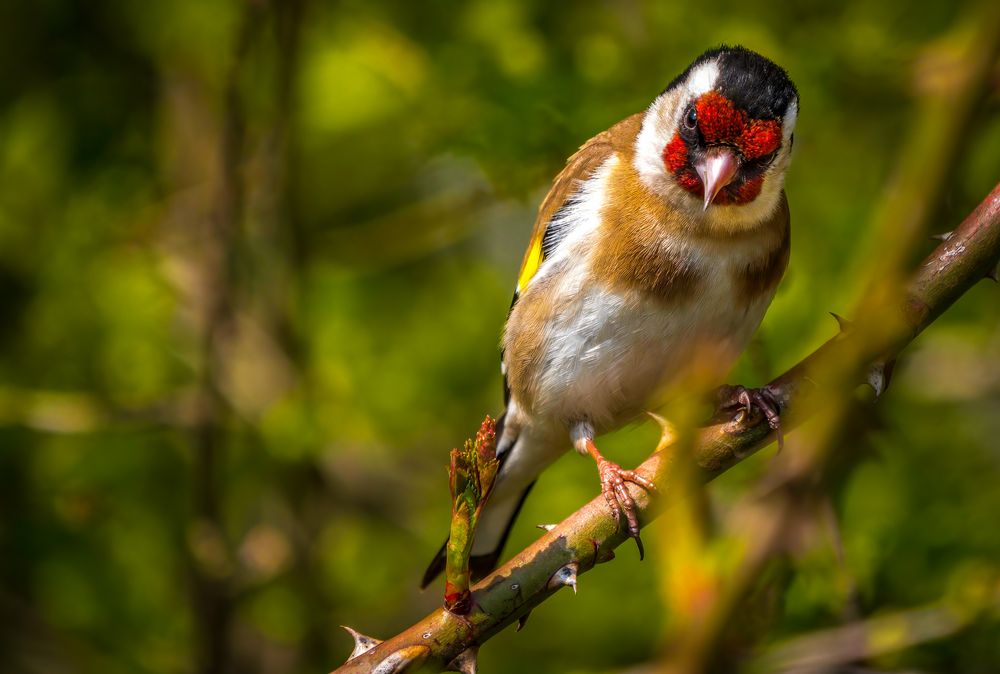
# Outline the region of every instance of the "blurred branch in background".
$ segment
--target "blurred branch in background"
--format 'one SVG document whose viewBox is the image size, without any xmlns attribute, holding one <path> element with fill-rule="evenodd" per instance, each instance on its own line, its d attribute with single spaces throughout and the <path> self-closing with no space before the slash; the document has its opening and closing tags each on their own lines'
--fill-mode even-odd
<svg viewBox="0 0 1000 674">
<path fill-rule="evenodd" d="M 872 361 L 890 359 L 967 290 L 988 275 L 1000 261 L 1000 183 L 980 205 L 915 271 L 903 295 L 891 294 L 891 304 L 879 306 L 877 312 L 858 318 L 881 328 L 841 333 L 767 386 L 781 403 L 784 429 L 789 430 L 818 413 L 826 401 L 845 396 L 864 379 Z M 419 660 L 433 666 L 445 666 L 467 650 L 478 646 L 542 602 L 576 576 L 613 557 L 612 550 L 624 540 L 601 496 L 591 501 L 473 588 L 473 611 L 459 619 L 441 608 L 406 630 L 349 659 L 337 672 L 401 671 Z M 694 451 L 699 480 L 709 481 L 773 440 L 773 434 L 763 417 L 741 413 L 734 419 L 719 418 L 700 432 Z M 654 479 L 661 493 L 673 494 L 676 475 L 688 470 L 669 447 L 659 447 L 657 452 L 639 467 L 639 472 Z M 645 526 L 654 516 L 648 494 L 635 487 L 632 491 Z M 877 390 L 885 386 L 884 377 L 874 383 Z M 684 664 L 700 666 L 700 658 Z"/>
<path fill-rule="evenodd" d="M 945 638 L 969 627 L 979 620 L 995 621 L 1000 610 L 1000 584 L 995 570 L 981 569 L 977 576 L 964 579 L 964 585 L 956 588 L 954 594 L 927 606 L 888 613 L 868 619 L 851 622 L 842 626 L 795 637 L 772 647 L 750 662 L 747 671 L 762 674 L 827 674 L 852 663 L 868 661 L 924 643 Z"/>
<path fill-rule="evenodd" d="M 231 422 L 223 396 L 228 361 L 225 357 L 237 329 L 236 319 L 240 297 L 239 255 L 244 249 L 243 236 L 246 211 L 244 178 L 246 121 L 240 85 L 247 56 L 259 32 L 263 16 L 262 7 L 248 1 L 243 6 L 232 59 L 225 84 L 219 155 L 221 166 L 216 205 L 203 251 L 202 266 L 204 296 L 199 304 L 203 307 L 200 365 L 200 407 L 199 422 L 193 433 L 194 458 L 193 469 L 194 518 L 189 532 L 191 549 L 194 598 L 193 605 L 199 643 L 196 671 L 200 674 L 223 674 L 231 669 L 231 629 L 232 601 L 230 544 L 223 519 L 222 504 L 225 498 L 224 457 L 228 426 Z"/>
<path fill-rule="evenodd" d="M 881 264 L 879 270 L 858 270 L 858 275 L 867 286 L 861 289 L 862 301 L 879 301 L 887 287 L 886 280 L 904 273 L 915 249 L 927 236 L 927 225 L 939 216 L 946 195 L 962 174 L 962 164 L 971 143 L 979 142 L 980 127 L 975 122 L 985 109 L 984 103 L 994 92 L 1000 52 L 1000 6 L 989 2 L 969 7 L 950 29 L 919 50 L 909 71 L 913 96 L 913 114 L 886 190 L 876 206 L 870 223 L 872 248 Z"/>
<path fill-rule="evenodd" d="M 100 397 L 89 393 L 22 389 L 6 387 L 0 389 L 0 425 L 17 426 L 52 434 L 73 434 L 98 432 L 110 428 L 144 428 L 157 427 L 190 428 L 199 423 L 200 398 L 195 388 L 179 389 L 163 396 L 153 404 L 129 406 L 112 404 Z"/>
<path fill-rule="evenodd" d="M 859 448 L 875 420 L 842 392 L 854 381 L 859 381 L 857 367 L 876 357 L 875 366 L 865 377 L 879 396 L 888 385 L 894 362 L 893 355 L 856 351 L 828 364 L 843 371 L 829 370 L 823 376 L 831 385 L 818 387 L 814 408 L 824 411 L 808 430 L 792 439 L 790 452 L 780 457 L 755 490 L 727 513 L 725 530 L 676 561 L 667 541 L 664 561 L 670 577 L 697 577 L 702 587 L 696 602 L 690 601 L 690 589 L 680 582 L 678 592 L 667 592 L 667 613 L 670 617 L 664 671 L 679 674 L 734 670 L 754 643 L 754 632 L 764 632 L 772 618 L 763 602 L 768 600 L 759 583 L 775 560 L 799 553 L 820 538 L 812 530 L 825 528 L 844 569 L 831 493 L 866 455 Z M 894 176 L 870 223 L 881 264 L 864 272 L 863 293 L 849 321 L 835 316 L 842 330 L 850 334 L 858 345 L 913 338 L 909 331 L 885 318 L 894 315 L 888 308 L 915 301 L 900 295 L 900 283 L 915 249 L 933 233 L 929 228 L 958 169 L 963 150 L 975 134 L 974 118 L 979 114 L 1000 54 L 1000 10 L 987 6 L 967 14 L 951 32 L 926 49 L 918 62 L 924 71 L 932 60 L 952 75 L 920 87 L 913 126 L 902 149 Z M 674 507 L 669 514 L 668 531 L 689 529 L 676 519 L 688 510 Z M 889 347 L 894 354 L 901 343 Z"/>
<path fill-rule="evenodd" d="M 276 499 L 282 506 L 237 538 L 225 522 L 229 484 L 226 453 L 234 438 L 244 437 L 252 447 L 265 448 L 257 426 L 259 415 L 283 395 L 297 386 L 306 409 L 312 409 L 309 342 L 302 330 L 304 295 L 301 270 L 309 261 L 296 189 L 298 136 L 294 112 L 305 0 L 278 2 L 241 1 L 231 61 L 224 80 L 216 208 L 194 257 L 200 279 L 193 304 L 203 308 L 203 315 L 192 322 L 203 330 L 202 370 L 193 482 L 196 509 L 188 538 L 193 560 L 194 614 L 200 646 L 199 671 L 208 674 L 257 667 L 263 671 L 286 655 L 246 633 L 234 616 L 247 597 L 281 569 L 293 566 L 304 583 L 315 584 L 304 543 L 316 534 L 318 513 L 308 512 L 313 491 L 302 486 L 318 484 L 315 464 L 275 474 L 270 490 L 257 494 L 260 509 Z M 274 58 L 271 95 L 263 106 L 254 92 L 256 66 L 264 54 Z M 306 649 L 317 649 L 322 637 L 313 621 L 303 641 Z"/>
</svg>

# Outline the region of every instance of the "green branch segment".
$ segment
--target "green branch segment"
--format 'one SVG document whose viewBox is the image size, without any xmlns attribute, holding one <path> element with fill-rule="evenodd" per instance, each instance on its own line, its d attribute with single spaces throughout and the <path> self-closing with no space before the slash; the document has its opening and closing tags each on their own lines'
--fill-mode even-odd
<svg viewBox="0 0 1000 674">
<path fill-rule="evenodd" d="M 469 563 L 474 535 L 482 509 L 493 488 L 497 473 L 495 422 L 488 415 L 482 423 L 474 440 L 467 440 L 461 450 L 455 449 L 451 450 L 449 472 L 452 507 L 450 533 L 446 548 L 445 593 L 444 607 L 453 614 L 465 615 L 471 610 L 470 575 Z"/>
</svg>

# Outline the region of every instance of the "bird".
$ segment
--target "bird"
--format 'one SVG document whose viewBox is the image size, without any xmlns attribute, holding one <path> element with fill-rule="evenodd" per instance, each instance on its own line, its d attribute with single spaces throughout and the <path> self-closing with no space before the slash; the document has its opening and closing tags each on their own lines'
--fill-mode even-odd
<svg viewBox="0 0 1000 674">
<path fill-rule="evenodd" d="M 481 513 L 469 565 L 475 579 L 495 568 L 514 521 L 539 474 L 571 447 L 595 460 L 602 492 L 619 528 L 624 525 L 644 556 L 635 504 L 625 483 L 656 491 L 649 479 L 602 456 L 595 438 L 631 423 L 693 379 L 720 384 L 759 326 L 789 263 L 791 218 L 783 184 L 790 161 L 799 106 L 798 91 L 783 67 L 745 47 L 722 45 L 702 53 L 661 92 L 644 111 L 633 114 L 587 141 L 570 157 L 541 204 L 500 342 L 505 408 L 497 423 L 497 458 L 500 464 L 495 486 Z M 721 387 L 723 408 L 756 408 L 780 434 L 780 408 L 767 388 Z M 445 567 L 443 546 L 426 571 L 420 587 L 426 587 Z"/>
</svg>

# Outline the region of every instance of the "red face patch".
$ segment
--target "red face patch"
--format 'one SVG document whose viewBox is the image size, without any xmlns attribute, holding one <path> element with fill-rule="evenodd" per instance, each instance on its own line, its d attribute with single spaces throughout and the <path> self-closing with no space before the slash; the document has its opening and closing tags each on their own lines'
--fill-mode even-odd
<svg viewBox="0 0 1000 674">
<path fill-rule="evenodd" d="M 750 119 L 743 111 L 737 110 L 731 101 L 716 92 L 708 92 L 700 97 L 695 105 L 700 130 L 707 144 L 731 144 L 739 149 L 744 158 L 750 160 L 767 155 L 778 149 L 781 141 L 781 124 L 775 120 Z"/>
<path fill-rule="evenodd" d="M 679 134 L 675 134 L 674 138 L 668 143 L 664 150 L 663 157 L 665 163 L 667 167 L 672 173 L 676 174 L 687 165 L 688 159 L 688 149 L 686 144 Z"/>
<path fill-rule="evenodd" d="M 782 137 L 781 123 L 776 120 L 751 119 L 743 111 L 736 109 L 732 102 L 717 92 L 708 92 L 700 97 L 695 104 L 698 127 L 707 145 L 731 145 L 738 149 L 745 160 L 749 161 L 770 155 L 779 148 Z M 699 197 L 703 196 L 704 190 L 701 180 L 689 163 L 687 143 L 678 132 L 663 149 L 663 162 L 682 188 Z M 749 203 L 758 196 L 763 184 L 763 176 L 758 175 L 748 180 L 737 180 L 721 190 L 714 200 L 717 205 Z"/>
</svg>

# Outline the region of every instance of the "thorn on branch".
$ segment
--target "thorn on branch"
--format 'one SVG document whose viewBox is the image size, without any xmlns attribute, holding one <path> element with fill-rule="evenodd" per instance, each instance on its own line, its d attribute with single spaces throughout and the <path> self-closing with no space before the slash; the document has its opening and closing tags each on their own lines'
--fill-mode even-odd
<svg viewBox="0 0 1000 674">
<path fill-rule="evenodd" d="M 944 242 L 948 241 L 953 235 L 953 231 L 949 231 L 941 233 L 932 235 L 930 238 L 936 240 Z"/>
<path fill-rule="evenodd" d="M 558 525 L 554 524 L 537 524 L 536 527 L 543 530 L 547 532 L 552 530 L 553 529 Z"/>
<path fill-rule="evenodd" d="M 867 374 L 866 382 L 875 392 L 876 399 L 880 398 L 888 387 L 891 380 L 893 370 L 895 363 L 895 359 L 891 359 L 886 361 L 878 361 L 872 365 Z"/>
<path fill-rule="evenodd" d="M 578 563 L 574 561 L 567 564 L 559 568 L 548 581 L 547 586 L 550 589 L 557 589 L 563 586 L 572 586 L 575 595 L 577 592 L 577 585 Z"/>
<path fill-rule="evenodd" d="M 450 671 L 459 672 L 463 674 L 476 674 L 478 665 L 477 661 L 479 646 L 472 646 L 461 653 L 452 660 L 447 666 L 445 671 Z"/>
<path fill-rule="evenodd" d="M 530 610 L 525 613 L 518 618 L 517 624 L 515 630 L 516 632 L 520 632 L 523 628 L 532 612 Z"/>
<path fill-rule="evenodd" d="M 668 447 L 673 444 L 678 434 L 676 429 L 672 423 L 662 416 L 651 411 L 647 411 L 647 415 L 653 419 L 659 425 L 661 432 L 660 437 L 655 451 L 659 452 L 664 450 Z"/>
<path fill-rule="evenodd" d="M 474 440 L 467 440 L 461 450 L 453 449 L 450 456 L 449 479 L 452 502 L 452 513 L 450 533 L 446 548 L 445 591 L 444 607 L 450 612 L 459 615 L 467 614 L 472 606 L 469 563 L 475 530 L 483 507 L 493 488 L 499 466 L 496 456 L 496 444 L 495 421 L 486 415 Z"/>
<path fill-rule="evenodd" d="M 839 329 L 842 334 L 845 334 L 852 330 L 854 326 L 854 322 L 845 318 L 834 312 L 829 312 L 832 317 L 837 321 Z"/>
<path fill-rule="evenodd" d="M 353 637 L 355 644 L 354 649 L 347 659 L 348 661 L 366 652 L 382 642 L 381 640 L 365 635 L 346 625 L 340 626 L 347 631 Z"/>
</svg>

